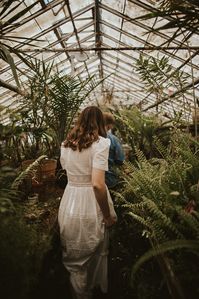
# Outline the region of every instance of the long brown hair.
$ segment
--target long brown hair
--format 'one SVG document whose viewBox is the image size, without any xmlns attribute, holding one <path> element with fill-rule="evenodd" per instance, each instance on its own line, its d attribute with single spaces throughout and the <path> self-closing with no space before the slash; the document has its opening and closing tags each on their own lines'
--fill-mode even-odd
<svg viewBox="0 0 199 299">
<path fill-rule="evenodd" d="M 71 130 L 67 136 L 66 140 L 64 142 L 64 146 L 72 148 L 73 150 L 77 150 L 78 149 L 80 151 L 87 148 L 91 146 L 93 142 L 97 141 L 99 138 L 99 136 L 106 137 L 106 132 L 104 123 L 104 119 L 103 115 L 101 111 L 98 107 L 94 106 L 90 106 L 90 107 L 85 108 L 81 113 L 77 122 L 76 126 Z"/>
</svg>

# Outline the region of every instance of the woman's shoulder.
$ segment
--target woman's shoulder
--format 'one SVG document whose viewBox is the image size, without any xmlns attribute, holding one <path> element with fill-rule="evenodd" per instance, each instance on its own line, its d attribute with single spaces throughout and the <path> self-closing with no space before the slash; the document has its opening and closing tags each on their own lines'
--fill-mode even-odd
<svg viewBox="0 0 199 299">
<path fill-rule="evenodd" d="M 99 142 L 106 144 L 108 144 L 109 146 L 110 142 L 109 138 L 105 137 L 107 138 L 100 136 L 99 137 Z"/>
<path fill-rule="evenodd" d="M 110 142 L 109 138 L 104 138 L 106 137 L 99 136 L 99 139 L 92 144 L 93 148 L 97 148 L 97 149 L 101 148 L 105 148 L 110 146 Z"/>
</svg>

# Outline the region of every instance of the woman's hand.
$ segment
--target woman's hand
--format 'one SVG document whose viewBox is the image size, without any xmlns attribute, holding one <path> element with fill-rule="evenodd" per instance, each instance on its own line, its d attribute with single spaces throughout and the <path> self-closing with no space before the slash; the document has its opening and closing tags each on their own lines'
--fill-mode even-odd
<svg viewBox="0 0 199 299">
<path fill-rule="evenodd" d="M 104 218 L 104 222 L 106 227 L 110 227 L 115 224 L 117 220 L 116 219 L 115 217 L 110 216 L 106 218 Z"/>
</svg>

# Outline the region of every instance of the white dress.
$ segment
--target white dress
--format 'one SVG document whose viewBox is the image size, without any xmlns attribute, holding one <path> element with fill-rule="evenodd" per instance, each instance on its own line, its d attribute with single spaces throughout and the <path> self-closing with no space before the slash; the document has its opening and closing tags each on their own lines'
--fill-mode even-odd
<svg viewBox="0 0 199 299">
<path fill-rule="evenodd" d="M 102 213 L 95 197 L 91 180 L 92 168 L 108 171 L 108 159 L 110 140 L 106 138 L 100 137 L 98 141 L 94 142 L 88 149 L 85 149 L 80 152 L 61 146 L 61 156 L 60 160 L 63 169 L 67 169 L 68 183 L 65 190 L 60 204 L 58 218 L 62 247 L 64 265 L 70 273 L 70 277 L 71 283 L 76 294 L 77 298 L 85 299 L 89 298 L 91 289 L 98 284 L 103 292 L 107 292 L 107 266 L 108 244 L 108 232 L 104 226 Z M 116 217 L 112 201 L 108 189 L 107 190 L 109 203 L 111 214 Z"/>
</svg>

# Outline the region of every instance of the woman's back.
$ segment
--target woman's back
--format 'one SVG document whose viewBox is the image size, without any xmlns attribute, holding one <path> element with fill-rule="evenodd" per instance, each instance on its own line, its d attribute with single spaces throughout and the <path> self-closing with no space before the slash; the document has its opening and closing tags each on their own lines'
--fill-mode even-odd
<svg viewBox="0 0 199 299">
<path fill-rule="evenodd" d="M 78 150 L 75 151 L 70 148 L 66 148 L 62 145 L 61 152 L 61 163 L 63 168 L 66 169 L 68 176 L 73 175 L 91 175 L 92 167 L 92 148 L 90 147 L 79 152 Z"/>
<path fill-rule="evenodd" d="M 61 149 L 61 157 L 60 161 L 63 169 L 66 169 L 69 182 L 69 186 L 73 182 L 81 183 L 82 182 L 91 182 L 91 175 L 93 167 L 100 169 L 108 170 L 107 152 L 108 152 L 110 142 L 109 139 L 100 136 L 98 141 L 94 142 L 89 148 L 85 149 L 80 152 L 77 150 L 75 151 L 70 148 L 62 146 Z"/>
</svg>

